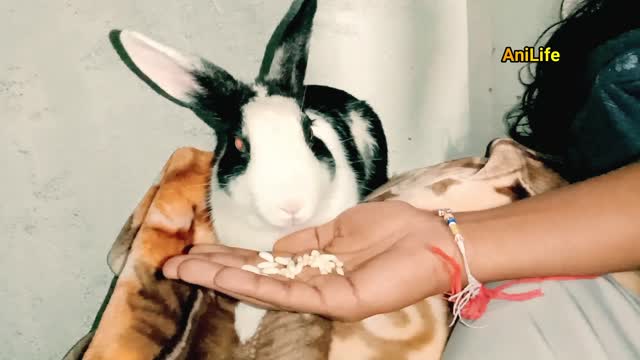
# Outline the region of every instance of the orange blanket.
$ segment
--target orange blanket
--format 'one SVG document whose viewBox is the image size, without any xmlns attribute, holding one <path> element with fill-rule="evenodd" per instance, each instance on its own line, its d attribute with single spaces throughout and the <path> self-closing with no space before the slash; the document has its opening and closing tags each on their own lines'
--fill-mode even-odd
<svg viewBox="0 0 640 360">
<path fill-rule="evenodd" d="M 160 272 L 161 266 L 167 258 L 185 252 L 191 244 L 215 242 L 205 203 L 205 194 L 213 153 L 190 148 L 181 148 L 172 155 L 163 169 L 158 182 L 149 189 L 127 221 L 114 244 L 108 258 L 109 265 L 118 279 L 95 329 L 79 342 L 64 359 L 155 359 L 171 343 L 178 343 L 183 340 L 179 338 L 184 331 L 180 327 L 190 323 L 188 318 L 201 317 L 201 312 L 214 298 L 206 295 L 204 291 L 182 283 L 164 279 Z M 216 337 L 220 339 L 233 339 L 233 329 L 229 327 L 230 336 Z"/>
<path fill-rule="evenodd" d="M 182 148 L 173 153 L 162 171 L 158 181 L 147 192 L 126 222 L 109 253 L 108 262 L 116 277 L 105 303 L 103 313 L 99 314 L 93 329 L 65 355 L 64 360 L 87 360 L 211 359 L 222 360 L 259 358 L 264 359 L 326 359 L 331 335 L 331 322 L 313 315 L 271 312 L 266 316 L 260 334 L 252 342 L 240 345 L 233 326 L 235 300 L 208 290 L 180 282 L 165 279 L 160 271 L 164 261 L 170 257 L 187 251 L 192 244 L 216 243 L 205 201 L 213 154 L 193 148 Z M 280 343 L 278 338 L 290 344 L 305 344 L 292 351 Z"/>
</svg>

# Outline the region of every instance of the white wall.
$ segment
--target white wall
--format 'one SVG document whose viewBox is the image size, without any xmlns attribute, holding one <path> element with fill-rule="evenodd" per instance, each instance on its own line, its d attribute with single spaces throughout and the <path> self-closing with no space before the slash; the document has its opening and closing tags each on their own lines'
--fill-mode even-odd
<svg viewBox="0 0 640 360">
<path fill-rule="evenodd" d="M 266 42 L 288 7 L 291 0 L 191 0 L 187 1 L 119 0 L 104 2 L 74 0 L 58 1 L 0 2 L 2 55 L 0 59 L 0 136 L 3 185 L 0 189 L 0 230 L 6 248 L 0 252 L 0 349 L 0 359 L 58 359 L 88 329 L 112 278 L 105 263 L 106 254 L 120 227 L 175 147 L 188 145 L 209 149 L 211 142 L 210 131 L 186 110 L 161 98 L 139 81 L 120 61 L 108 43 L 107 32 L 113 28 L 134 28 L 181 49 L 198 52 L 246 80 L 257 72 Z M 382 117 L 389 135 L 392 171 L 398 171 L 468 154 L 481 154 L 487 141 L 502 132 L 501 115 L 507 105 L 511 105 L 520 89 L 516 81 L 517 65 L 501 64 L 498 60 L 503 46 L 527 46 L 557 11 L 557 0 L 320 0 L 315 37 L 312 43 L 308 81 L 343 88 L 369 101 Z"/>
<path fill-rule="evenodd" d="M 441 161 L 449 148 L 459 141 L 469 119 L 468 96 L 468 59 L 466 0 L 435 1 L 343 0 L 320 1 L 316 34 L 311 46 L 308 81 L 339 87 L 347 90 L 371 103 L 384 121 L 390 144 L 390 166 L 393 172 Z"/>
<path fill-rule="evenodd" d="M 340 87 L 370 102 L 383 119 L 390 142 L 390 168 L 395 172 L 439 162 L 456 157 L 482 154 L 491 138 L 504 135 L 503 115 L 517 100 L 522 88 L 517 79 L 517 73 L 522 64 L 504 64 L 499 61 L 505 46 L 520 47 L 531 45 L 558 14 L 560 0 L 527 1 L 519 0 L 399 0 L 325 0 L 320 2 L 316 23 L 316 32 L 312 43 L 307 81 Z"/>
</svg>

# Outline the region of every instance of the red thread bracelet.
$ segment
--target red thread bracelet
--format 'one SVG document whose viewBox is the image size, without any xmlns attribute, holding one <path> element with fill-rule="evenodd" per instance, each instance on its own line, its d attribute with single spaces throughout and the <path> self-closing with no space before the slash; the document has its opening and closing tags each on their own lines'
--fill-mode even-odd
<svg viewBox="0 0 640 360">
<path fill-rule="evenodd" d="M 450 326 L 454 324 L 457 318 L 463 318 L 471 320 L 477 320 L 484 314 L 491 300 L 496 299 L 514 301 L 524 301 L 543 296 L 542 289 L 537 289 L 521 293 L 507 293 L 503 291 L 508 287 L 523 283 L 535 283 L 550 280 L 554 281 L 589 279 L 597 278 L 597 276 L 555 276 L 519 279 L 510 281 L 493 288 L 487 288 L 472 276 L 469 269 L 464 248 L 464 240 L 457 226 L 457 222 L 450 209 L 440 209 L 437 214 L 445 220 L 451 231 L 461 252 L 469 281 L 467 286 L 462 290 L 461 267 L 454 258 L 445 253 L 440 247 L 430 246 L 430 251 L 437 255 L 448 265 L 447 269 L 450 274 L 450 292 L 446 294 L 449 302 L 454 302 L 454 317 Z"/>
</svg>

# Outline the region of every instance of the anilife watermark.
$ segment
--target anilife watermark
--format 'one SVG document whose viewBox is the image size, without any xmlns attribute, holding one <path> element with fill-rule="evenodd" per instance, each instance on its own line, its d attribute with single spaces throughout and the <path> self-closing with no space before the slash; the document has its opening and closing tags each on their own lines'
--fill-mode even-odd
<svg viewBox="0 0 640 360">
<path fill-rule="evenodd" d="M 557 51 L 549 47 L 541 47 L 540 46 L 536 54 L 535 48 L 527 46 L 520 50 L 515 50 L 510 47 L 506 47 L 503 53 L 500 61 L 503 63 L 510 62 L 516 63 L 547 62 L 560 62 L 560 53 Z"/>
</svg>

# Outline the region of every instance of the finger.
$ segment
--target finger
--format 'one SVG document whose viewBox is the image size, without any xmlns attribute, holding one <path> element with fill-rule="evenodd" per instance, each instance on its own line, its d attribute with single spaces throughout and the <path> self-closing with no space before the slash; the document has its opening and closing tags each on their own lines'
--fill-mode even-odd
<svg viewBox="0 0 640 360">
<path fill-rule="evenodd" d="M 190 254 L 198 253 L 219 252 L 228 252 L 232 250 L 223 245 L 215 244 L 204 244 L 202 245 L 194 245 L 189 251 Z"/>
<path fill-rule="evenodd" d="M 222 253 L 231 253 L 239 255 L 244 256 L 249 259 L 253 258 L 258 259 L 259 251 L 255 250 L 248 249 L 236 247 L 232 247 L 223 245 L 215 244 L 208 244 L 204 245 L 199 245 L 192 247 L 188 254 L 199 254 Z M 286 252 L 276 252 L 272 252 L 272 256 L 279 256 L 288 257 L 293 254 Z M 262 259 L 258 261 L 265 261 Z"/>
<path fill-rule="evenodd" d="M 337 220 L 333 220 L 322 225 L 305 229 L 295 232 L 280 239 L 275 243 L 273 248 L 274 252 L 280 252 L 298 254 L 307 252 L 314 249 L 322 249 L 333 240 L 337 229 Z"/>
<path fill-rule="evenodd" d="M 179 279 L 188 282 L 191 276 L 191 273 L 195 271 L 209 271 L 211 270 L 202 269 L 203 264 L 190 261 L 196 259 L 209 260 L 205 254 L 196 254 L 198 255 L 175 257 L 177 258 L 172 259 L 168 266 L 170 269 L 165 271 L 170 273 L 172 279 Z M 226 294 L 244 302 L 250 303 L 269 310 L 282 310 L 270 304 L 255 299 L 230 292 L 223 292 Z M 225 258 L 229 254 L 216 254 L 216 258 L 218 255 L 222 258 L 218 258 L 215 265 L 220 265 L 224 266 L 225 260 L 220 260 Z M 230 262 L 237 264 L 236 258 L 232 258 Z M 195 269 L 190 267 L 196 265 Z M 211 289 L 211 286 L 204 286 Z M 195 284 L 203 286 L 202 284 Z"/>
<path fill-rule="evenodd" d="M 210 253 L 230 253 L 241 254 L 246 256 L 255 255 L 258 253 L 253 250 L 227 246 L 218 244 L 208 244 L 206 245 L 197 245 L 192 248 L 189 252 L 189 254 Z"/>
<path fill-rule="evenodd" d="M 238 269 L 233 267 L 227 267 L 221 264 L 208 262 L 196 257 L 193 257 L 182 260 L 177 266 L 176 271 L 176 278 L 192 284 L 222 292 L 241 301 L 253 304 L 266 309 L 283 309 L 268 303 L 264 301 L 218 287 L 215 280 L 216 276 L 225 269 Z M 239 271 L 251 274 L 257 276 L 266 277 L 263 275 L 258 275 L 242 270 L 237 270 Z M 272 278 L 273 281 L 280 281 Z"/>
<path fill-rule="evenodd" d="M 163 274 L 167 279 L 171 279 L 173 280 L 178 279 L 178 266 L 188 258 L 193 258 L 195 255 L 179 255 L 168 259 L 163 265 L 162 270 Z"/>
<path fill-rule="evenodd" d="M 362 311 L 355 296 L 356 292 L 351 283 L 346 277 L 331 274 L 313 277 L 307 283 L 299 280 L 293 280 L 277 277 L 270 277 L 208 261 L 201 257 L 182 256 L 177 266 L 175 278 L 197 285 L 212 289 L 253 304 L 268 308 L 276 308 L 290 311 L 312 313 L 343 319 L 364 318 Z"/>
<path fill-rule="evenodd" d="M 282 309 L 298 312 L 311 313 L 332 317 L 346 317 L 350 314 L 357 314 L 358 304 L 348 278 L 337 275 L 324 275 L 313 277 L 306 281 L 298 280 L 277 280 L 271 277 L 256 275 L 252 273 L 232 268 L 225 268 L 216 275 L 215 284 L 219 291 L 231 293 L 265 302 Z"/>
<path fill-rule="evenodd" d="M 270 310 L 287 311 L 287 310 L 264 302 L 253 298 L 248 297 L 228 291 L 223 291 L 219 289 L 215 289 L 215 292 L 227 295 L 241 302 L 251 304 L 264 309 Z"/>
<path fill-rule="evenodd" d="M 201 258 L 227 266 L 236 267 L 240 268 L 244 265 L 251 265 L 256 266 L 260 263 L 267 261 L 267 260 L 259 256 L 259 252 L 241 249 L 227 248 L 224 252 L 206 252 L 184 255 L 185 256 L 195 256 Z M 272 256 L 277 257 L 281 256 L 286 257 L 290 257 L 291 253 L 273 253 Z"/>
<path fill-rule="evenodd" d="M 197 258 L 205 259 L 211 262 L 230 267 L 234 267 L 239 268 L 244 265 L 249 264 L 253 265 L 259 262 L 257 255 L 254 254 L 250 256 L 247 256 L 229 253 L 208 253 L 206 254 L 195 254 Z"/>
<path fill-rule="evenodd" d="M 165 277 L 169 279 L 178 279 L 178 267 L 185 261 L 192 259 L 199 258 L 205 260 L 209 260 L 209 254 L 189 254 L 187 255 L 178 255 L 168 259 L 163 265 L 162 270 Z"/>
<path fill-rule="evenodd" d="M 170 279 L 176 279 L 178 276 L 178 268 L 183 262 L 194 259 L 200 259 L 226 266 L 239 268 L 246 264 L 256 264 L 260 262 L 260 259 L 255 252 L 248 256 L 229 252 L 230 253 L 200 253 L 176 256 L 166 261 L 163 267 L 163 274 Z"/>
</svg>

